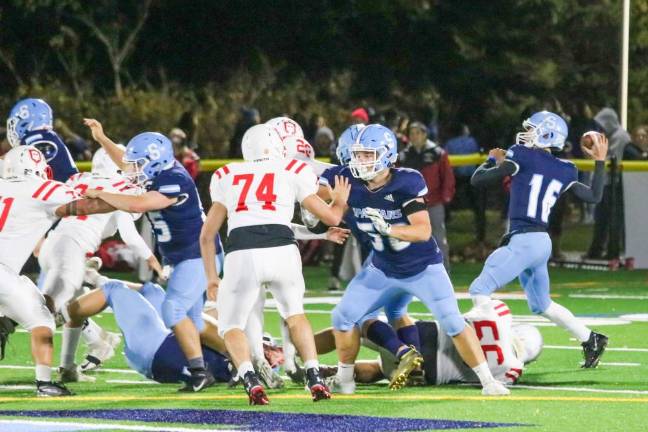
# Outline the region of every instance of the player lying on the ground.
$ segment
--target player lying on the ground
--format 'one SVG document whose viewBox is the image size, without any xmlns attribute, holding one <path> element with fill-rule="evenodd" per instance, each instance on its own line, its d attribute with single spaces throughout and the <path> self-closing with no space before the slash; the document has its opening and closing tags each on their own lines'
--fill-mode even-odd
<svg viewBox="0 0 648 432">
<path fill-rule="evenodd" d="M 45 304 L 45 300 L 31 280 L 24 276 L 20 276 L 20 271 L 37 244 L 56 220 L 62 217 L 111 212 L 114 208 L 101 201 L 83 199 L 72 189 L 62 183 L 47 178 L 49 168 L 42 153 L 33 146 L 20 146 L 12 149 L 5 155 L 3 166 L 3 177 L 0 181 L 0 255 L 0 313 L 15 321 L 31 333 L 32 355 L 35 363 L 37 394 L 41 396 L 63 396 L 71 394 L 66 387 L 51 380 L 51 369 L 53 346 L 54 318 Z"/>
<path fill-rule="evenodd" d="M 578 170 L 572 162 L 560 159 L 551 154 L 551 148 L 562 149 L 568 134 L 567 123 L 559 116 L 546 110 L 534 114 L 522 123 L 525 131 L 517 134 L 517 143 L 508 150 L 494 149 L 489 152 L 489 159 L 476 170 L 471 180 L 472 185 L 482 187 L 489 184 L 498 183 L 506 176 L 512 176 L 509 210 L 510 227 L 499 248 L 488 257 L 481 273 L 472 283 L 469 290 L 474 303 L 478 305 L 489 301 L 492 293 L 517 278 L 526 294 L 529 307 L 533 313 L 542 315 L 571 333 L 582 344 L 584 359 L 583 368 L 592 368 L 597 366 L 608 342 L 608 338 L 589 329 L 566 308 L 552 301 L 550 294 L 550 283 L 547 263 L 551 255 L 551 239 L 547 231 L 551 209 L 560 195 L 569 190 L 584 202 L 595 203 L 601 201 L 605 179 L 605 163 L 608 146 L 607 138 L 602 134 L 594 134 L 592 149 L 582 146 L 583 152 L 595 160 L 595 169 L 591 187 L 578 182 Z"/>
<path fill-rule="evenodd" d="M 83 295 L 69 303 L 63 312 L 64 318 L 74 326 L 80 326 L 86 318 L 96 315 L 109 306 L 112 308 L 116 322 L 124 338 L 125 346 L 124 352 L 129 366 L 147 378 L 163 383 L 192 383 L 189 365 L 174 334 L 165 325 L 162 319 L 162 307 L 165 297 L 164 290 L 158 285 L 152 283 L 138 284 L 108 279 L 97 272 L 101 262 L 96 258 L 89 260 L 85 278 L 86 282 L 98 288 Z M 206 326 L 201 343 L 202 353 L 207 367 L 215 378 L 221 382 L 228 382 L 231 377 L 228 360 L 222 353 L 225 345 L 219 336 L 215 323 L 210 317 L 204 317 Z"/>
<path fill-rule="evenodd" d="M 137 232 L 132 214 L 120 211 L 107 214 L 84 216 L 64 219 L 49 234 L 40 248 L 39 261 L 41 272 L 39 287 L 51 305 L 50 309 L 55 312 L 83 292 L 82 287 L 86 257 L 95 253 L 103 239 L 111 237 L 118 231 L 123 241 L 134 250 L 136 254 L 147 261 L 153 270 L 162 276 L 162 268 L 156 257 Z M 69 323 L 64 326 L 61 347 L 61 366 L 59 370 L 62 383 L 71 380 L 76 381 L 75 351 L 71 351 L 70 347 L 78 345 L 77 340 L 82 334 L 88 345 L 89 351 L 85 361 L 80 367 L 81 371 L 95 368 L 114 355 L 114 349 L 119 343 L 118 335 L 105 332 L 93 320 L 89 320 L 81 327 L 71 327 Z M 115 193 L 124 193 L 137 194 L 137 188 L 132 187 L 120 174 L 119 170 L 101 147 L 95 154 L 92 161 L 92 172 L 73 175 L 66 184 L 81 194 L 90 189 L 106 190 Z"/>
<path fill-rule="evenodd" d="M 214 173 L 210 187 L 212 204 L 200 237 L 201 249 L 208 280 L 208 297 L 214 300 L 218 291 L 217 304 L 220 331 L 224 338 L 228 352 L 242 379 L 252 404 L 268 404 L 267 396 L 253 368 L 249 346 L 244 330 L 262 290 L 266 287 L 277 301 L 279 313 L 288 325 L 291 338 L 305 364 L 308 386 L 315 401 L 331 397 L 319 374 L 319 365 L 311 328 L 303 309 L 304 282 L 301 270 L 301 260 L 290 225 L 296 200 L 328 225 L 339 225 L 349 191 L 348 182 L 339 181 L 333 192 L 335 200 L 330 207 L 317 196 L 317 179 L 313 171 L 305 162 L 285 159 L 285 146 L 273 128 L 265 124 L 254 126 L 246 131 L 241 144 L 245 162 L 228 164 Z M 215 255 L 214 238 L 227 218 L 228 225 L 228 252 L 225 258 L 222 285 L 214 264 Z"/>
<path fill-rule="evenodd" d="M 352 187 L 348 203 L 348 211 L 364 239 L 372 244 L 373 253 L 371 264 L 354 277 L 332 315 L 338 360 L 338 374 L 329 382 L 338 392 L 353 393 L 356 387 L 353 378 L 355 361 L 359 348 L 359 339 L 355 330 L 363 318 L 393 301 L 398 304 L 401 298 L 413 295 L 421 299 L 429 310 L 438 317 L 442 328 L 452 339 L 465 362 L 474 370 L 482 383 L 484 395 L 507 395 L 510 391 L 492 377 L 474 331 L 466 325 L 459 311 L 451 282 L 443 265 L 440 251 L 432 236 L 430 223 L 423 199 L 427 190 L 419 172 L 393 167 L 397 156 L 395 135 L 388 128 L 375 124 L 361 129 L 351 150 L 351 160 L 348 167 L 341 170 L 339 175 L 348 179 Z M 409 375 L 423 360 L 415 347 L 405 347 L 396 352 L 401 361 L 395 380 L 394 387 L 402 386 Z M 401 341 L 390 326 L 381 326 L 378 337 L 384 342 L 380 345 L 398 347 Z"/>
<path fill-rule="evenodd" d="M 85 119 L 85 124 L 91 129 L 94 139 L 101 144 L 113 161 L 134 184 L 143 188 L 145 192 L 137 196 L 132 196 L 93 189 L 86 190 L 86 195 L 106 202 L 120 210 L 137 213 L 148 213 L 164 263 L 174 266 L 167 284 L 162 317 L 166 325 L 173 330 L 189 362 L 193 380 L 185 389 L 198 392 L 216 382 L 205 366 L 200 345 L 200 334 L 205 328 L 202 316 L 205 289 L 207 282 L 200 255 L 199 238 L 205 216 L 197 189 L 191 177 L 175 158 L 171 141 L 165 136 L 156 132 L 144 132 L 132 138 L 124 151 L 105 135 L 102 125 L 94 119 Z M 215 249 L 221 249 L 219 236 L 212 239 Z"/>
<path fill-rule="evenodd" d="M 527 324 L 513 326 L 510 309 L 498 299 L 475 307 L 463 316 L 476 333 L 492 374 L 498 381 L 508 384 L 516 384 L 522 373 L 525 365 L 535 360 L 541 354 L 543 342 L 541 334 L 535 327 Z M 464 363 L 452 341 L 440 328 L 439 321 L 416 321 L 421 341 L 421 352 L 424 358 L 421 374 L 413 373 L 410 377 L 410 382 L 415 385 L 438 385 L 454 383 L 479 383 L 478 378 L 472 369 Z M 363 338 L 363 345 L 380 353 L 379 360 L 355 362 L 355 381 L 359 383 L 371 383 L 385 379 L 391 379 L 397 368 L 399 361 L 393 353 Z M 318 354 L 324 354 L 334 349 L 333 329 L 328 329 L 316 334 Z"/>
</svg>

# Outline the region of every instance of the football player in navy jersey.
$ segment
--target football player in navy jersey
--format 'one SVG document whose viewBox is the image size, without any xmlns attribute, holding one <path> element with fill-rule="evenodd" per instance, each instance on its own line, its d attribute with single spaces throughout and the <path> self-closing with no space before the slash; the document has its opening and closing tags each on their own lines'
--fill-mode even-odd
<svg viewBox="0 0 648 432">
<path fill-rule="evenodd" d="M 491 293 L 518 278 L 526 294 L 529 307 L 533 313 L 542 315 L 568 331 L 581 342 L 584 354 L 583 368 L 596 367 L 607 345 L 608 338 L 589 329 L 564 307 L 552 301 L 549 294 L 550 284 L 547 263 L 551 255 L 551 239 L 547 232 L 548 221 L 551 210 L 559 196 L 569 189 L 579 198 L 592 204 L 601 201 L 605 179 L 605 162 L 608 144 L 604 134 L 594 134 L 592 149 L 582 146 L 583 152 L 595 160 L 595 169 L 591 187 L 578 182 L 578 171 L 573 163 L 551 155 L 551 148 L 561 150 L 568 135 L 567 123 L 559 116 L 546 110 L 534 114 L 522 123 L 525 131 L 517 134 L 517 143 L 507 151 L 499 149 L 491 150 L 488 160 L 476 170 L 470 182 L 475 186 L 481 186 L 500 181 L 506 176 L 512 176 L 509 210 L 510 227 L 500 247 L 487 258 L 482 272 L 470 286 L 470 293 L 476 305 L 489 301 Z"/>
<path fill-rule="evenodd" d="M 189 174 L 175 159 L 171 142 L 166 136 L 155 132 L 144 132 L 130 139 L 125 151 L 120 148 L 104 134 L 102 126 L 96 119 L 85 119 L 85 124 L 91 129 L 93 136 L 132 182 L 145 188 L 146 192 L 138 196 L 124 195 L 89 189 L 85 196 L 101 199 L 119 210 L 136 213 L 146 213 L 152 224 L 158 245 L 165 263 L 174 267 L 167 284 L 166 296 L 162 308 L 162 317 L 166 326 L 172 329 L 189 363 L 193 379 L 182 391 L 199 391 L 214 383 L 214 378 L 206 368 L 200 346 L 199 333 L 205 328 L 201 314 L 204 302 L 204 295 L 207 282 L 200 252 L 199 239 L 205 216 L 195 184 Z M 220 239 L 216 237 L 217 254 L 221 251 Z"/>
<path fill-rule="evenodd" d="M 51 107 L 42 99 L 28 98 L 16 103 L 10 112 L 7 122 L 7 139 L 12 147 L 23 145 L 32 145 L 40 150 L 45 157 L 52 171 L 52 178 L 57 181 L 66 182 L 70 177 L 79 172 L 69 151 L 62 140 L 53 129 L 53 115 Z"/>
<path fill-rule="evenodd" d="M 376 344 L 388 350 L 400 360 L 399 367 L 390 383 L 390 389 L 399 389 L 406 381 L 406 374 L 423 361 L 423 357 L 419 354 L 421 348 L 419 334 L 414 322 L 408 314 L 408 305 L 414 296 L 406 292 L 402 292 L 401 294 L 390 299 L 383 307 L 388 323 L 377 319 L 380 311 L 376 310 L 362 318 L 357 324 L 357 328 L 361 331 L 362 335 Z M 336 150 L 336 155 L 341 164 L 325 171 L 320 178 L 320 190 L 324 198 L 328 198 L 328 186 L 334 184 L 335 175 L 345 168 L 351 160 L 351 147 L 355 142 L 360 132 L 366 126 L 363 124 L 357 124 L 349 127 L 340 136 Z M 372 242 L 370 237 L 362 234 L 352 212 L 347 212 L 344 218 L 345 224 L 349 227 L 360 244 L 364 256 L 368 257 L 365 261 L 365 267 L 371 260 Z"/>
<path fill-rule="evenodd" d="M 339 362 L 337 375 L 329 382 L 335 390 L 344 393 L 354 393 L 353 367 L 359 348 L 355 327 L 366 316 L 405 294 L 411 294 L 421 299 L 440 321 L 440 326 L 452 339 L 463 360 L 472 368 L 482 383 L 484 395 L 506 395 L 510 392 L 493 378 L 473 330 L 466 325 L 459 311 L 452 285 L 442 263 L 442 255 L 431 234 L 430 221 L 422 199 L 427 190 L 421 174 L 410 169 L 393 168 L 397 155 L 395 135 L 387 128 L 374 123 L 361 130 L 352 146 L 350 164 L 337 174 L 348 178 L 351 186 L 348 208 L 363 240 L 371 243 L 373 254 L 370 262 L 350 283 L 341 301 L 334 310 L 332 319 Z M 418 362 L 407 362 L 410 366 L 396 381 L 404 380 Z M 405 354 L 399 352 L 400 357 L 416 351 L 412 347 Z M 411 359 L 418 354 L 410 354 Z"/>
<path fill-rule="evenodd" d="M 184 382 L 191 385 L 190 366 L 182 351 L 175 335 L 167 329 L 162 319 L 162 307 L 165 297 L 164 291 L 159 285 L 151 283 L 139 284 L 110 279 L 98 273 L 102 262 L 97 258 L 92 258 L 86 262 L 85 282 L 97 288 L 70 302 L 62 312 L 66 320 L 80 325 L 85 319 L 102 312 L 108 305 L 112 309 L 118 326 L 124 337 L 125 344 L 124 353 L 130 367 L 146 377 L 161 383 L 173 383 Z M 228 382 L 231 378 L 230 363 L 224 354 L 225 350 L 224 342 L 217 334 L 217 328 L 214 322 L 208 320 L 208 337 L 202 338 L 202 351 L 206 366 L 215 378 L 220 382 Z"/>
</svg>

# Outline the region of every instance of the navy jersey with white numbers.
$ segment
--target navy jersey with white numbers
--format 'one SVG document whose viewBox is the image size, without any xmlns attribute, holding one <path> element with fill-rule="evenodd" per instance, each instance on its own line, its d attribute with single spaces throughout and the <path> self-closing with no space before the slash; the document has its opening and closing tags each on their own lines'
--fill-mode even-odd
<svg viewBox="0 0 648 432">
<path fill-rule="evenodd" d="M 174 265 L 188 259 L 200 258 L 199 237 L 205 217 L 202 205 L 195 184 L 189 174 L 180 163 L 174 161 L 173 166 L 161 172 L 147 187 L 147 191 L 156 191 L 170 198 L 178 198 L 177 203 L 158 211 L 148 212 L 160 251 L 166 263 Z M 216 243 L 220 244 L 217 237 Z"/>
<path fill-rule="evenodd" d="M 351 191 L 348 202 L 349 208 L 346 216 L 350 226 L 355 225 L 354 234 L 358 236 L 361 243 L 370 243 L 373 251 L 372 264 L 390 278 L 406 278 L 419 274 L 429 265 L 441 263 L 444 259 L 433 237 L 424 242 L 410 243 L 387 236 L 383 236 L 376 232 L 370 219 L 366 216 L 365 211 L 367 207 L 378 209 L 386 221 L 393 225 L 405 225 L 409 224 L 407 217 L 403 212 L 403 207 L 414 199 L 424 197 L 427 192 L 427 188 L 423 178 L 420 173 L 414 170 L 403 168 L 391 168 L 392 177 L 387 184 L 375 191 L 370 191 L 362 180 L 353 177 L 348 167 L 338 169 L 332 169 L 325 171 L 322 175 L 322 183 L 328 182 L 333 185 L 335 175 L 346 176 L 351 184 Z"/>
<path fill-rule="evenodd" d="M 559 196 L 578 180 L 578 171 L 574 164 L 568 161 L 557 158 L 547 151 L 525 147 L 520 145 L 514 145 L 507 151 L 506 159 L 517 165 L 517 170 L 512 178 L 509 209 L 510 227 L 510 232 L 537 227 L 546 228 L 551 210 Z"/>
<path fill-rule="evenodd" d="M 60 137 L 53 130 L 35 130 L 27 133 L 21 141 L 21 145 L 32 145 L 40 149 L 47 159 L 53 175 L 53 179 L 60 182 L 66 182 L 70 177 L 79 172 L 68 149 Z"/>
</svg>

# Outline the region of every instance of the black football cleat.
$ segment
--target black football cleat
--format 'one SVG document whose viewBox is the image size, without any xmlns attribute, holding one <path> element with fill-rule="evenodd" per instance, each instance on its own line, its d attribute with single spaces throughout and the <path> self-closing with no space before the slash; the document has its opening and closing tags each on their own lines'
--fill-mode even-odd
<svg viewBox="0 0 648 432">
<path fill-rule="evenodd" d="M 73 394 L 64 384 L 50 381 L 36 381 L 36 393 L 38 397 L 55 397 L 72 396 Z"/>
<path fill-rule="evenodd" d="M 16 322 L 4 316 L 0 316 L 0 360 L 4 360 L 6 345 L 9 339 L 10 334 L 14 333 L 16 326 Z"/>
<path fill-rule="evenodd" d="M 190 373 L 191 371 L 191 376 L 185 384 L 186 385 L 178 390 L 180 392 L 199 392 L 215 384 L 216 380 L 210 371 L 203 368 L 194 368 L 196 369 L 189 368 Z"/>
<path fill-rule="evenodd" d="M 286 374 L 291 380 L 294 384 L 303 385 L 305 385 L 306 382 L 305 377 L 305 370 L 297 364 L 295 371 L 290 371 L 286 370 Z"/>
<path fill-rule="evenodd" d="M 608 344 L 608 337 L 592 331 L 589 337 L 588 341 L 582 343 L 583 350 L 584 362 L 581 367 L 584 368 L 595 368 L 597 367 L 604 352 Z"/>
<path fill-rule="evenodd" d="M 332 398 L 331 397 L 331 392 L 322 379 L 317 368 L 311 368 L 306 371 L 307 384 L 311 393 L 313 402 Z"/>
<path fill-rule="evenodd" d="M 255 372 L 250 371 L 245 374 L 243 378 L 243 382 L 245 390 L 248 395 L 250 405 L 268 405 L 269 401 L 264 388 Z"/>
</svg>

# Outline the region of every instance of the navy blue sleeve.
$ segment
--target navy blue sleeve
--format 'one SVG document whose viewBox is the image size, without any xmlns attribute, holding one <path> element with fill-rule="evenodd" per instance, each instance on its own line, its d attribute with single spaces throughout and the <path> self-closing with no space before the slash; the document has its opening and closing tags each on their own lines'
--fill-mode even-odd
<svg viewBox="0 0 648 432">
<path fill-rule="evenodd" d="M 71 155 L 67 147 L 58 135 L 52 131 L 45 131 L 41 133 L 34 133 L 27 136 L 24 143 L 26 145 L 32 145 L 40 150 L 45 156 L 52 171 L 54 180 L 65 182 L 73 175 L 79 172 Z"/>
<path fill-rule="evenodd" d="M 162 172 L 156 179 L 152 189 L 157 191 L 170 198 L 174 198 L 180 196 L 183 192 L 187 185 L 187 178 L 181 175 L 174 173 L 168 173 Z"/>
<path fill-rule="evenodd" d="M 518 168 L 513 175 L 517 174 L 518 171 L 527 163 L 530 149 L 520 145 L 514 145 L 510 147 L 506 153 L 506 159 L 514 164 Z"/>
<path fill-rule="evenodd" d="M 401 169 L 401 182 L 399 194 L 402 200 L 402 204 L 405 205 L 414 199 L 418 198 L 422 198 L 426 196 L 428 192 L 427 186 L 423 177 L 418 171 L 407 169 L 408 170 Z"/>
<path fill-rule="evenodd" d="M 319 183 L 323 185 L 328 185 L 332 187 L 334 186 L 335 182 L 335 175 L 337 175 L 338 174 L 340 170 L 340 166 L 337 166 L 326 169 L 320 176 L 319 179 Z"/>
</svg>

